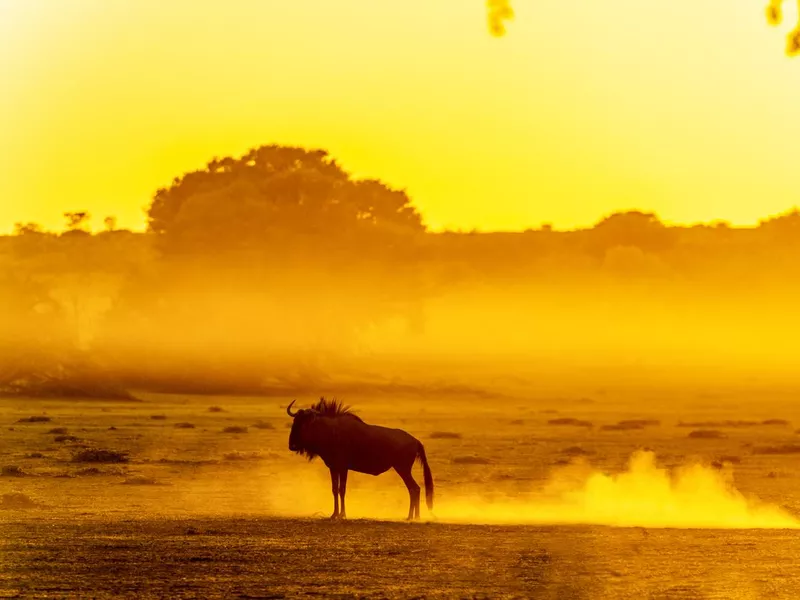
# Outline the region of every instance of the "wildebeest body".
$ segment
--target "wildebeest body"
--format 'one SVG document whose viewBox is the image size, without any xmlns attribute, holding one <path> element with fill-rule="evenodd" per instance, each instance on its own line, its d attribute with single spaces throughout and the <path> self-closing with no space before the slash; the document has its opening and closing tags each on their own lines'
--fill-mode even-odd
<svg viewBox="0 0 800 600">
<path fill-rule="evenodd" d="M 290 406 L 286 411 L 295 419 L 290 435 L 289 450 L 304 454 L 311 459 L 318 455 L 330 470 L 334 497 L 334 518 L 345 516 L 344 499 L 348 470 L 377 476 L 393 468 L 398 472 L 409 490 L 410 498 L 409 518 L 419 517 L 419 502 L 420 488 L 411 475 L 412 468 L 417 458 L 422 462 L 428 508 L 432 508 L 433 496 L 433 482 L 423 446 L 420 441 L 403 430 L 364 423 L 359 417 L 351 413 L 335 401 L 331 402 L 322 399 L 314 407 L 292 414 Z M 342 501 L 342 509 L 339 513 L 339 496 Z"/>
</svg>

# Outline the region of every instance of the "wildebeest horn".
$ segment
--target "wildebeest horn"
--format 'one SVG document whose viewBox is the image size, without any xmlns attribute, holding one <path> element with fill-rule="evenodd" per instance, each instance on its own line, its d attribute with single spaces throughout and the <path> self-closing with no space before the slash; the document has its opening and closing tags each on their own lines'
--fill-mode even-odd
<svg viewBox="0 0 800 600">
<path fill-rule="evenodd" d="M 293 400 L 287 407 L 287 413 L 290 417 L 294 418 L 298 412 L 292 413 L 291 410 L 292 405 L 297 401 L 295 400 Z"/>
</svg>

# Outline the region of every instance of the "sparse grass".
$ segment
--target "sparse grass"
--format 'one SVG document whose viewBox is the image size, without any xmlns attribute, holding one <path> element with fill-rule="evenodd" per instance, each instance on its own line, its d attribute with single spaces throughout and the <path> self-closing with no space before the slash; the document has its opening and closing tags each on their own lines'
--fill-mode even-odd
<svg viewBox="0 0 800 600">
<path fill-rule="evenodd" d="M 731 420 L 709 421 L 687 422 L 679 422 L 676 427 L 709 428 L 739 428 L 763 426 L 789 426 L 790 422 L 784 419 L 774 418 L 770 418 L 762 421 L 746 420 Z"/>
<path fill-rule="evenodd" d="M 275 428 L 273 424 L 268 422 L 266 422 L 260 421 L 252 425 L 252 427 L 257 429 L 264 430 L 271 430 Z"/>
<path fill-rule="evenodd" d="M 256 452 L 245 453 L 239 452 L 231 452 L 223 455 L 224 460 L 229 461 L 238 461 L 259 460 L 263 458 L 262 455 Z"/>
<path fill-rule="evenodd" d="M 462 435 L 460 433 L 444 431 L 435 431 L 430 434 L 430 439 L 462 439 Z"/>
<path fill-rule="evenodd" d="M 800 453 L 800 445 L 796 444 L 781 444 L 783 445 L 754 447 L 751 451 L 755 454 L 768 455 L 777 455 L 796 454 Z"/>
<path fill-rule="evenodd" d="M 641 430 L 645 429 L 645 426 L 640 424 L 630 423 L 625 424 L 621 423 L 602 425 L 600 428 L 601 431 L 624 431 Z"/>
<path fill-rule="evenodd" d="M 594 425 L 589 421 L 572 418 L 562 417 L 564 418 L 560 418 L 552 419 L 548 420 L 548 425 L 561 426 L 573 426 L 590 428 Z"/>
<path fill-rule="evenodd" d="M 454 464 L 471 465 L 488 465 L 493 463 L 490 460 L 485 458 L 474 456 L 463 456 L 459 457 L 454 457 L 451 462 Z"/>
<path fill-rule="evenodd" d="M 574 457 L 583 456 L 587 456 L 595 454 L 594 451 L 586 450 L 578 446 L 572 446 L 562 450 L 561 453 L 568 456 Z"/>
<path fill-rule="evenodd" d="M 692 439 L 721 439 L 727 437 L 722 432 L 715 430 L 706 430 L 702 429 L 700 430 L 696 430 L 689 433 L 688 437 Z"/>
<path fill-rule="evenodd" d="M 57 427 L 51 429 L 47 432 L 48 434 L 59 435 L 67 434 L 68 431 L 66 427 Z"/>
<path fill-rule="evenodd" d="M 724 455 L 720 456 L 718 460 L 723 463 L 739 464 L 743 461 L 739 456 L 731 455 Z"/>
<path fill-rule="evenodd" d="M 19 419 L 16 423 L 43 423 L 52 421 L 51 417 L 43 415 L 37 415 L 29 417 Z"/>
<path fill-rule="evenodd" d="M 102 474 L 102 472 L 99 468 L 95 467 L 87 467 L 79 470 L 75 472 L 75 475 L 80 476 L 94 476 Z"/>
<path fill-rule="evenodd" d="M 227 426 L 222 431 L 223 433 L 236 434 L 241 434 L 248 433 L 248 428 L 243 426 Z"/>
<path fill-rule="evenodd" d="M 208 408 L 208 412 L 214 413 L 218 413 L 227 412 L 222 407 L 218 406 L 212 406 Z"/>
<path fill-rule="evenodd" d="M 160 485 L 155 479 L 139 475 L 128 478 L 124 482 L 123 480 L 123 485 Z"/>
<path fill-rule="evenodd" d="M 719 421 L 709 421 L 687 422 L 680 421 L 677 425 L 677 427 L 690 428 L 733 428 L 757 426 L 759 423 L 756 421 L 734 420 L 723 420 Z"/>
<path fill-rule="evenodd" d="M 179 422 L 174 424 L 175 429 L 176 428 L 183 429 L 194 429 L 195 425 L 189 422 Z"/>
<path fill-rule="evenodd" d="M 25 471 L 20 467 L 16 465 L 7 465 L 0 468 L 0 476 L 7 477 L 21 477 L 26 475 Z"/>
<path fill-rule="evenodd" d="M 84 449 L 75 454 L 72 458 L 72 462 L 77 463 L 125 463 L 129 461 L 128 454 L 118 451 L 99 449 Z"/>
</svg>

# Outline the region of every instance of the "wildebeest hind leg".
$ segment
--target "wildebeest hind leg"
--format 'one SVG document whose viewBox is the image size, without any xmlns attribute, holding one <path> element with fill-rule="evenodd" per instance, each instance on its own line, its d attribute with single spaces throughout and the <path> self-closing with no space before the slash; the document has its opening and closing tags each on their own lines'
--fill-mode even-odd
<svg viewBox="0 0 800 600">
<path fill-rule="evenodd" d="M 403 480 L 407 487 L 410 498 L 410 505 L 407 519 L 411 520 L 419 517 L 420 487 L 414 479 L 411 473 L 411 468 L 405 469 L 398 469 L 396 466 L 395 469 Z"/>
<path fill-rule="evenodd" d="M 331 514 L 331 519 L 335 519 L 339 517 L 339 473 L 331 468 L 330 471 L 331 478 L 332 490 L 334 501 L 334 511 L 332 515 Z"/>
</svg>

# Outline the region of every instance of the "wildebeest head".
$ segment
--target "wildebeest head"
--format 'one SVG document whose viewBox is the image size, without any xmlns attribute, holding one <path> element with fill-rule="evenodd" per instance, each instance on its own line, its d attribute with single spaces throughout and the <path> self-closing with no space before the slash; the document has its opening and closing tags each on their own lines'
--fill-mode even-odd
<svg viewBox="0 0 800 600">
<path fill-rule="evenodd" d="M 287 414 L 293 418 L 293 422 L 289 438 L 289 450 L 301 454 L 308 454 L 307 445 L 304 439 L 304 431 L 307 427 L 319 414 L 314 408 L 305 409 L 301 409 L 292 413 L 291 408 L 295 402 L 294 399 L 287 408 Z"/>
</svg>

